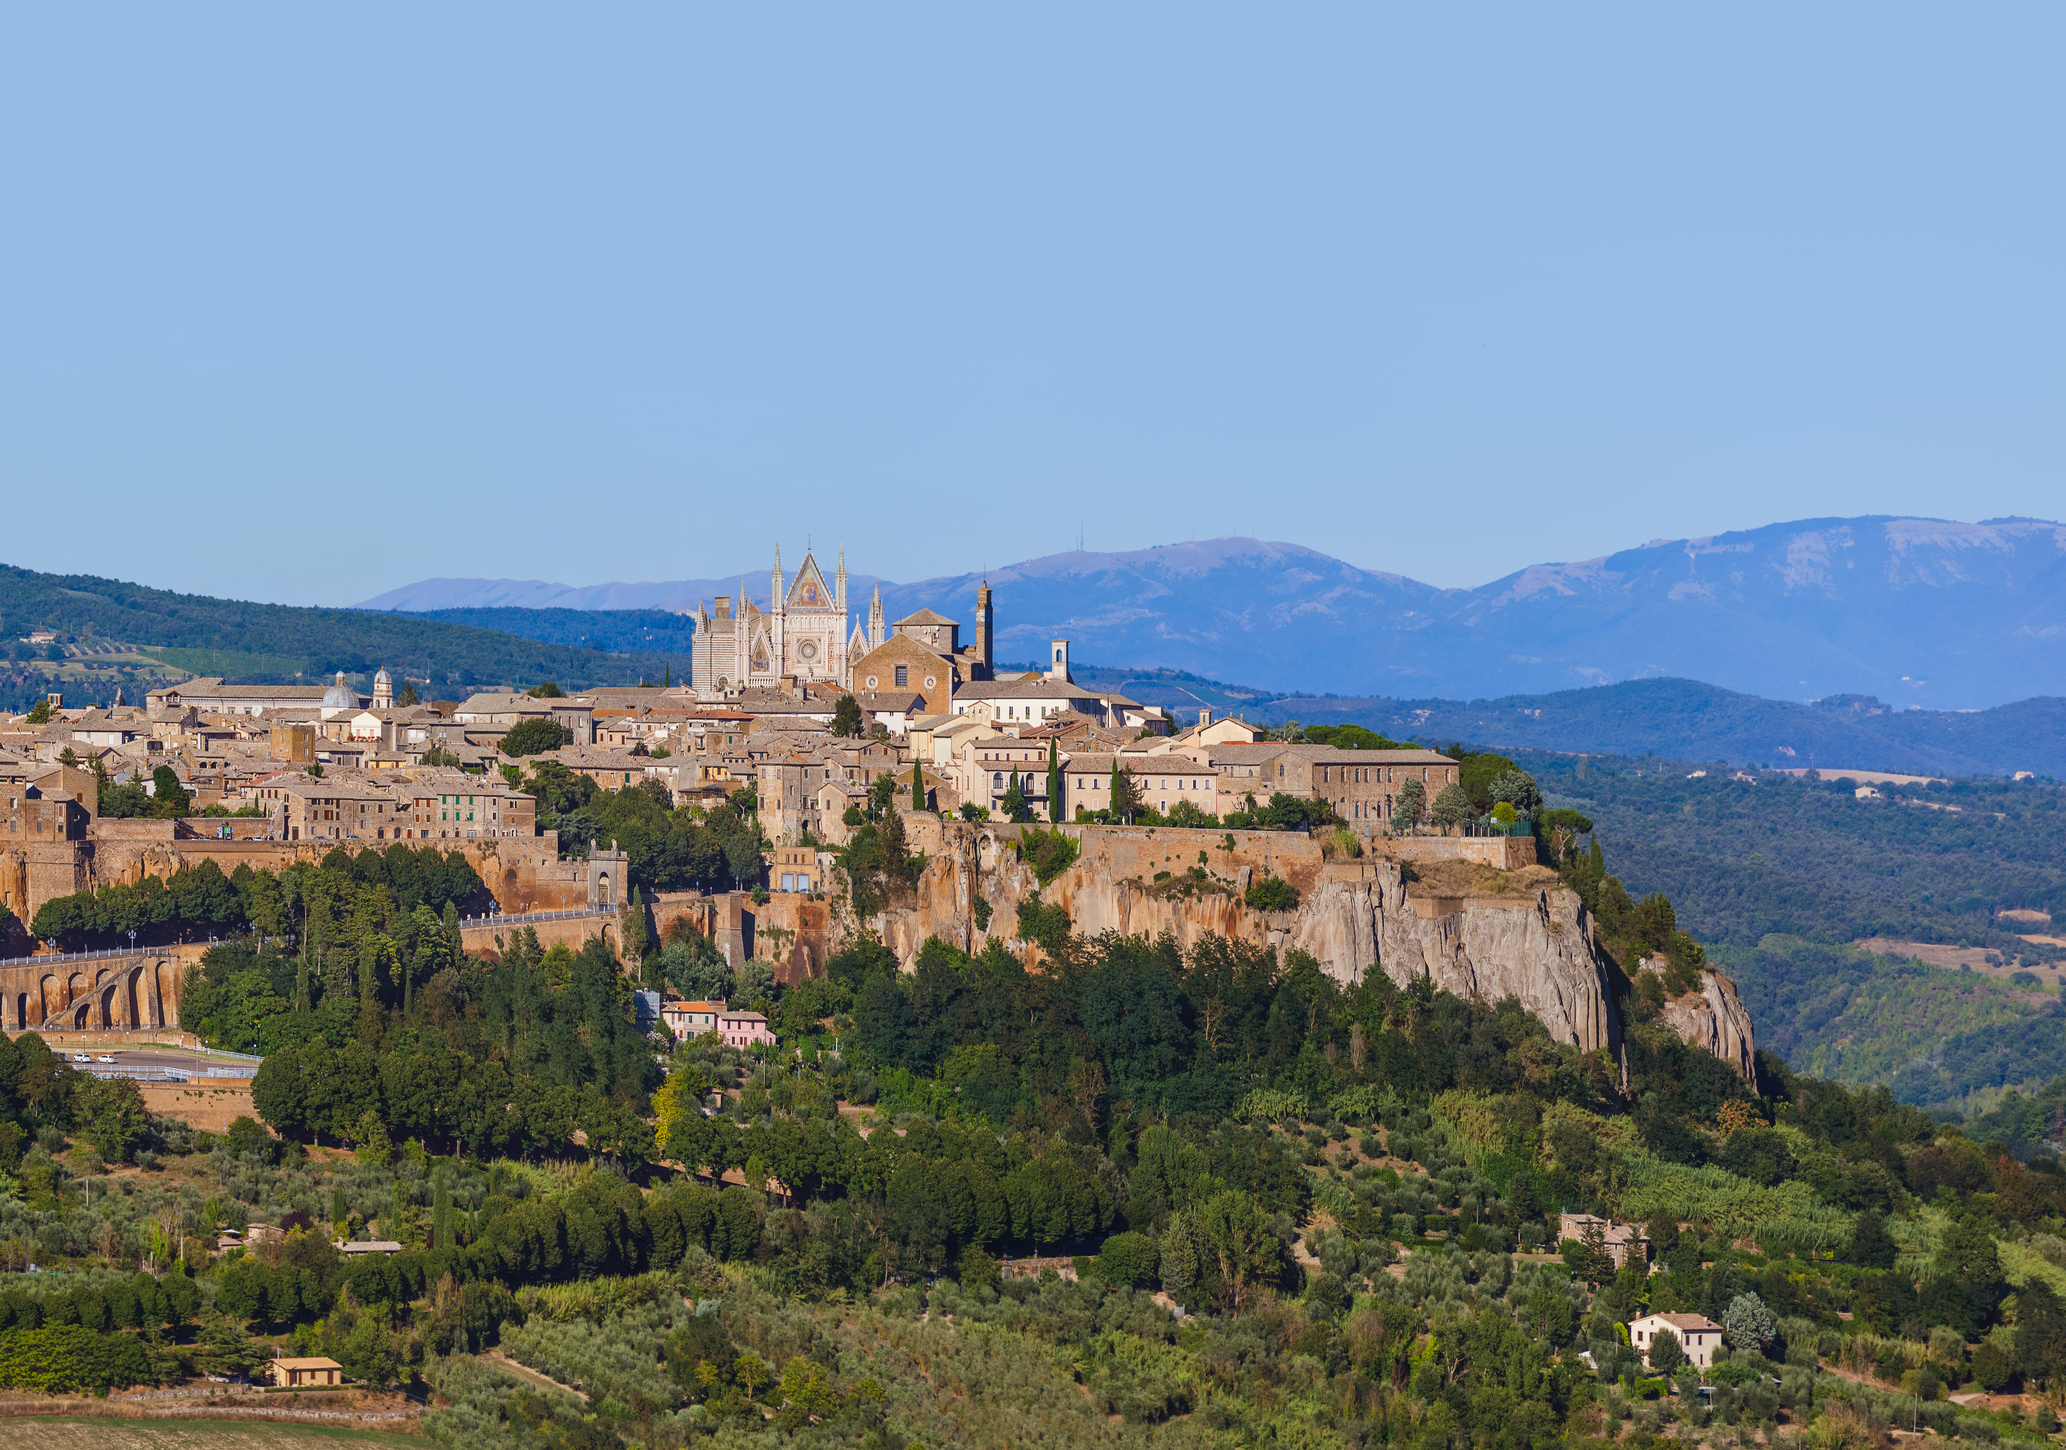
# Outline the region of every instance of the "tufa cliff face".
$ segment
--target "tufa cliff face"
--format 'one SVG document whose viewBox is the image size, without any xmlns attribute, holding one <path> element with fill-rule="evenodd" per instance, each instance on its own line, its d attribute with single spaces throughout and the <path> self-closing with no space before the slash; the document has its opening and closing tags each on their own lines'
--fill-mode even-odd
<svg viewBox="0 0 2066 1450">
<path fill-rule="evenodd" d="M 1658 1016 L 1676 1031 L 1687 1043 L 1703 1049 L 1732 1066 L 1739 1074 L 1754 1081 L 1755 1046 L 1751 1021 L 1731 980 L 1711 970 L 1703 972 L 1700 993 L 1689 993 L 1667 1002 Z"/>
<path fill-rule="evenodd" d="M 1186 949 L 1212 934 L 1284 951 L 1306 950 L 1336 979 L 1353 983 L 1374 967 L 1402 986 L 1425 974 L 1439 988 L 1489 1002 L 1515 996 L 1563 1043 L 1618 1053 L 1620 1036 L 1608 961 L 1595 945 L 1590 920 L 1575 896 L 1542 867 L 1502 872 L 1438 862 L 1421 868 L 1427 880 L 1406 880 L 1397 860 L 1329 861 L 1310 838 L 1272 833 L 1062 827 L 1080 846 L 1079 860 L 1042 889 L 1013 848 L 1017 827 L 968 825 L 914 815 L 910 830 L 929 858 L 915 897 L 868 923 L 908 965 L 931 935 L 976 952 L 993 936 L 1035 966 L 1041 949 L 1017 936 L 1017 908 L 1035 899 L 1065 908 L 1077 934 L 1171 935 Z M 1705 996 L 1673 1005 L 1672 1025 L 1690 1040 L 1748 1074 L 1753 1047 L 1749 1019 L 1727 981 L 1709 974 Z M 1270 913 L 1247 909 L 1240 893 L 1267 873 L 1282 876 L 1301 893 L 1296 910 Z M 974 903 L 979 896 L 990 904 L 989 930 L 975 927 Z"/>
</svg>

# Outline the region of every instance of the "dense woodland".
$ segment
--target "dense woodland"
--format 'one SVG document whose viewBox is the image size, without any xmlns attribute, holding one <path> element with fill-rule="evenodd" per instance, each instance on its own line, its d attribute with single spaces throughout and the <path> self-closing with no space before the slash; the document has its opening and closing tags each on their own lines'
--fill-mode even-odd
<svg viewBox="0 0 2066 1450">
<path fill-rule="evenodd" d="M 1942 786 L 1880 786 L 1885 798 L 1860 801 L 1848 776 L 1816 780 L 1760 774 L 1752 784 L 1726 770 L 1650 757 L 1640 758 L 1518 755 L 1552 804 L 1584 811 L 1631 883 L 1670 894 L 1690 929 L 1707 941 L 1751 946 L 1771 933 L 1846 942 L 1874 936 L 1984 946 L 2039 963 L 2066 958 L 2066 950 L 2027 942 L 1995 914 L 2015 907 L 2055 913 L 2066 922 L 2066 790 L 2049 782 L 1967 778 Z"/>
<path fill-rule="evenodd" d="M 2066 952 L 2023 936 L 2043 929 L 1997 915 L 2008 909 L 2066 912 L 2066 794 L 2049 782 L 1966 779 L 1941 787 L 1882 786 L 1883 800 L 1859 800 L 1850 778 L 1815 780 L 1759 775 L 1753 785 L 1724 770 L 1662 760 L 1523 755 L 1554 807 L 1582 812 L 1635 887 L 1668 894 L 1691 932 L 1710 944 L 1716 961 L 1734 978 L 1763 1044 L 1799 1069 L 1851 1082 L 1888 1085 L 1902 1101 L 1951 1110 L 1989 1102 L 2005 1087 L 2038 1085 L 2066 1071 L 2066 1007 L 2058 991 Z M 1848 945 L 1871 936 L 1985 948 L 2005 965 L 2029 970 L 2013 983 L 1954 973 Z"/>
</svg>

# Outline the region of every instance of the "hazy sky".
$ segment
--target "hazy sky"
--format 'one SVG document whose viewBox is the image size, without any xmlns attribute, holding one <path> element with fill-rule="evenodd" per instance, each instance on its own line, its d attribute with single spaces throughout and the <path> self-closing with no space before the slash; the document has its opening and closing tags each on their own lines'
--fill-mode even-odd
<svg viewBox="0 0 2066 1450">
<path fill-rule="evenodd" d="M 0 562 L 242 597 L 343 604 L 430 574 L 597 581 L 693 577 L 764 566 L 772 542 L 845 541 L 855 571 L 908 579 L 1060 551 L 1257 532 L 1444 585 L 1482 582 L 1526 563 L 1818 514 L 2061 515 L 2063 14 L 2057 6 L 1182 6 L 16 6 L 0 59 Z"/>
</svg>

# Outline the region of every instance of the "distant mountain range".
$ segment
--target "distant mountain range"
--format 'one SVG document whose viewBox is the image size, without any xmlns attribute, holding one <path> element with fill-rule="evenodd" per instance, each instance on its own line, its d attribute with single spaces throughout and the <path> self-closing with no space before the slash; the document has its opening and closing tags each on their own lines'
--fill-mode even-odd
<svg viewBox="0 0 2066 1450">
<path fill-rule="evenodd" d="M 1585 562 L 1535 565 L 1474 589 L 1444 589 L 1354 566 L 1301 545 L 1231 537 L 1120 553 L 1073 552 L 1022 562 L 987 574 L 997 593 L 997 645 L 1003 657 L 1043 658 L 1048 638 L 1070 637 L 1075 658 L 1117 666 L 1183 670 L 1282 692 L 1320 687 L 1355 695 L 1469 700 L 1650 678 L 1693 679 L 1781 701 L 1868 694 L 1900 707 L 1982 708 L 2039 695 L 2066 695 L 2066 524 L 2023 518 L 1962 522 L 1880 516 L 1797 521 L 1699 539 L 1663 540 Z M 531 581 L 434 579 L 385 593 L 360 607 L 418 612 L 466 610 L 469 623 L 489 624 L 494 609 L 691 609 L 696 600 L 766 585 L 765 564 L 729 578 L 577 587 Z M 969 622 L 977 574 L 881 585 L 892 619 L 928 607 Z M 857 613 L 870 583 L 855 580 Z"/>
</svg>

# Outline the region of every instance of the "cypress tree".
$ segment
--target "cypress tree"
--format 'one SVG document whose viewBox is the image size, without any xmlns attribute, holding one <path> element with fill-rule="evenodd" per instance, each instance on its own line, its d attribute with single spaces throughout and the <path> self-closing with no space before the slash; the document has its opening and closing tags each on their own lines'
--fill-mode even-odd
<svg viewBox="0 0 2066 1450">
<path fill-rule="evenodd" d="M 925 809 L 925 793 L 920 761 L 914 760 L 912 782 L 912 809 L 921 811 Z"/>
<path fill-rule="evenodd" d="M 1115 752 L 1108 792 L 1108 810 L 1116 815 L 1121 812 L 1125 801 L 1124 784 L 1122 780 L 1122 773 Z"/>
<path fill-rule="evenodd" d="M 1062 819 L 1062 783 L 1056 742 L 1050 738 L 1047 777 L 1047 791 L 1051 823 L 1059 823 Z"/>
</svg>

